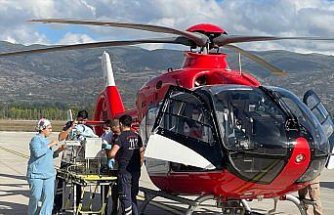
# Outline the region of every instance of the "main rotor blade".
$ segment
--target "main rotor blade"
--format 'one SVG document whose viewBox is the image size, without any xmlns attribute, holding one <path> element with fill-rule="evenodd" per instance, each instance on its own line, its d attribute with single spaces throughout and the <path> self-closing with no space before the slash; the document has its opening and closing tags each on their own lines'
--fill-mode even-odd
<svg viewBox="0 0 334 215">
<path fill-rule="evenodd" d="M 16 56 L 25 54 L 48 53 L 48 52 L 61 51 L 76 50 L 90 48 L 95 48 L 108 47 L 119 46 L 134 45 L 146 43 L 162 43 L 179 44 L 188 46 L 192 46 L 193 42 L 190 40 L 184 37 L 171 37 L 169 38 L 164 38 L 146 39 L 127 41 L 114 41 L 102 42 L 90 43 L 80 44 L 68 45 L 58 46 L 40 49 L 30 50 L 26 50 L 14 52 L 6 53 L 0 53 L 0 57 L 11 56 Z"/>
<path fill-rule="evenodd" d="M 234 43 L 249 42 L 262 41 L 266 41 L 285 40 L 306 40 L 325 41 L 334 41 L 334 38 L 320 37 L 285 37 L 265 36 L 247 36 L 229 35 L 223 34 L 213 39 L 213 43 L 218 46 L 223 46 L 227 44 Z"/>
<path fill-rule="evenodd" d="M 287 74 L 286 72 L 273 65 L 261 58 L 251 53 L 236 46 L 232 45 L 226 45 L 223 47 L 228 48 L 234 50 L 238 52 L 248 58 L 256 62 L 266 68 L 273 74 L 280 76 L 286 76 Z"/>
<path fill-rule="evenodd" d="M 34 20 L 29 20 L 30 22 L 53 23 L 67 24 L 90 25 L 104 26 L 117 27 L 135 29 L 149 31 L 153 32 L 168 33 L 175 34 L 181 36 L 183 36 L 193 41 L 198 46 L 202 47 L 208 43 L 209 39 L 207 36 L 203 34 L 184 31 L 168 27 L 154 25 L 142 24 L 130 23 L 112 22 L 102 21 L 82 20 L 60 19 L 32 19 Z"/>
</svg>

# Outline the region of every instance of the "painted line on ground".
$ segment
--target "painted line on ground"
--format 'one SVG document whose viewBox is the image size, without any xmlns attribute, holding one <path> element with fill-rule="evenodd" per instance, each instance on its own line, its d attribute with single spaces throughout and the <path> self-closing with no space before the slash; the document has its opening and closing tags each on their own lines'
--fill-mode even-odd
<svg viewBox="0 0 334 215">
<path fill-rule="evenodd" d="M 20 175 L 22 175 L 22 173 L 13 168 L 4 162 L 0 160 L 0 163 L 10 169 L 16 173 Z"/>
<path fill-rule="evenodd" d="M 19 157 L 29 159 L 29 156 L 20 152 L 10 149 L 6 148 L 7 147 L 0 146 L 0 149 L 13 154 L 19 156 Z"/>
</svg>

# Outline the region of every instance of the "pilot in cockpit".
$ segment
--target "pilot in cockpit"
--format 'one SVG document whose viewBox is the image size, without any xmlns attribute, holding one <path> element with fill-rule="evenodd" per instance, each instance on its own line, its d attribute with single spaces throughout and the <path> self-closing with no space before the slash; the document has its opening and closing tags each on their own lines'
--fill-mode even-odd
<svg viewBox="0 0 334 215">
<path fill-rule="evenodd" d="M 189 112 L 187 112 L 187 115 L 190 111 L 191 115 L 189 117 L 184 120 L 183 129 L 183 133 L 185 136 L 189 136 L 189 137 L 201 139 L 202 137 L 202 132 L 201 127 L 199 122 L 201 121 L 202 115 L 201 117 L 201 112 L 198 108 L 194 107 L 193 106 L 191 112 L 189 107 Z"/>
</svg>

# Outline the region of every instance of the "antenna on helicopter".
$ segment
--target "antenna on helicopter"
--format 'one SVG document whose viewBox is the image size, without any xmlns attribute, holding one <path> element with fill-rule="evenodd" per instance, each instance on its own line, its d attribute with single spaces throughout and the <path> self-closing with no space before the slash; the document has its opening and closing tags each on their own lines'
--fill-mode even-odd
<svg viewBox="0 0 334 215">
<path fill-rule="evenodd" d="M 239 70 L 240 76 L 242 71 L 241 60 L 241 55 L 239 51 L 238 53 L 238 58 L 239 66 Z"/>
</svg>

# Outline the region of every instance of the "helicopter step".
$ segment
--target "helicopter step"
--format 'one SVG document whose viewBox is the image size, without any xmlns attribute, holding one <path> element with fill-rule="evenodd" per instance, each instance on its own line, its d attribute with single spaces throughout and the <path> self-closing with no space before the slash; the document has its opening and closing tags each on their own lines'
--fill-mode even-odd
<svg viewBox="0 0 334 215">
<path fill-rule="evenodd" d="M 216 208 L 220 208 L 222 212 L 218 212 L 214 214 L 231 215 L 254 215 L 275 214 L 278 201 L 287 201 L 291 202 L 296 205 L 301 215 L 306 215 L 303 205 L 298 198 L 294 196 L 289 194 L 281 197 L 273 199 L 274 201 L 274 208 L 270 210 L 266 213 L 262 213 L 258 212 L 252 210 L 248 203 L 246 199 L 238 200 L 233 200 L 225 201 L 212 195 L 204 195 L 200 196 L 195 199 L 188 198 L 170 194 L 163 191 L 153 190 L 148 188 L 140 187 L 140 191 L 144 193 L 144 199 L 139 210 L 141 215 L 145 215 L 145 208 L 153 199 L 157 197 L 161 197 L 188 205 L 188 208 L 181 213 L 187 215 L 200 214 L 198 210 L 199 208 L 204 206 L 204 201 L 212 200 L 216 201 Z M 312 202 L 302 202 L 305 204 L 312 204 Z"/>
</svg>

